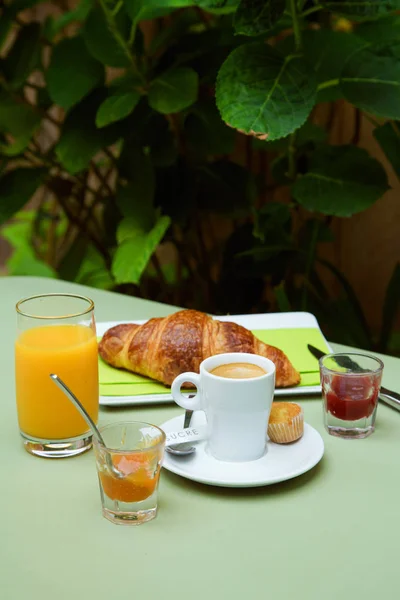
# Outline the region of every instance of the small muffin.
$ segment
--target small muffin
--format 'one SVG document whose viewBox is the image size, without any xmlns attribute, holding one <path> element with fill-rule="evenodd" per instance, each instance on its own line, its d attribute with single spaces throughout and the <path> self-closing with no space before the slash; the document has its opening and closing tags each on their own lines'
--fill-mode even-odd
<svg viewBox="0 0 400 600">
<path fill-rule="evenodd" d="M 304 427 L 304 421 L 303 410 L 298 404 L 287 402 L 273 402 L 271 410 L 267 433 L 270 439 L 273 442 L 281 444 L 293 442 L 299 439 L 303 435 Z"/>
</svg>

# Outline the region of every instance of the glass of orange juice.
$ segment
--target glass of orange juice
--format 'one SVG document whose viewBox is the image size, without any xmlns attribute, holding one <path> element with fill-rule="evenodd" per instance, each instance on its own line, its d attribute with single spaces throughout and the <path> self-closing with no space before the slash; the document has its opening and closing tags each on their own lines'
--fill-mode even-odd
<svg viewBox="0 0 400 600">
<path fill-rule="evenodd" d="M 136 525 L 152 520 L 156 517 L 158 505 L 158 484 L 163 457 L 166 437 L 164 432 L 156 426 L 141 422 L 118 422 L 101 427 L 100 430 L 105 446 L 94 438 L 94 445 L 101 497 L 103 514 L 105 518 L 117 524 Z M 119 478 L 108 467 L 112 464 L 125 477 Z"/>
<path fill-rule="evenodd" d="M 69 457 L 84 452 L 92 446 L 92 436 L 87 424 L 71 402 L 54 384 L 49 375 L 54 372 L 65 382 L 80 400 L 96 423 L 98 419 L 99 398 L 97 344 L 93 301 L 86 297 L 70 294 L 46 294 L 23 299 L 17 303 L 17 337 L 15 345 L 15 361 L 16 395 L 19 426 L 25 448 L 30 454 L 46 457 Z"/>
</svg>

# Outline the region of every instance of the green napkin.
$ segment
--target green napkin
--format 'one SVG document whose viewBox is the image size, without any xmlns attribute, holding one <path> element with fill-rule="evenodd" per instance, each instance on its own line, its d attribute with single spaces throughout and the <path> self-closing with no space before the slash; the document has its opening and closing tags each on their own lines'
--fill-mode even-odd
<svg viewBox="0 0 400 600">
<path fill-rule="evenodd" d="M 329 352 L 320 330 L 315 328 L 300 328 L 296 329 L 254 330 L 253 334 L 261 340 L 282 350 L 288 357 L 297 370 L 301 373 L 301 386 L 313 386 L 320 384 L 318 360 L 308 351 L 307 344 L 311 344 L 324 351 Z M 99 357 L 99 372 L 100 394 L 106 396 L 135 396 L 151 394 L 170 394 L 170 389 L 145 377 L 111 367 Z"/>
</svg>

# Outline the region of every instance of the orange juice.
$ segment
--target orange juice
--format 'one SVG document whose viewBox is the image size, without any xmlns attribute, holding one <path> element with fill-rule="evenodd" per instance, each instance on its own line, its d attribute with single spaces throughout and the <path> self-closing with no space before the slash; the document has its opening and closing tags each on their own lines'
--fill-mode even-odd
<svg viewBox="0 0 400 600">
<path fill-rule="evenodd" d="M 82 435 L 88 431 L 88 426 L 75 407 L 49 377 L 50 373 L 56 373 L 74 393 L 86 408 L 93 420 L 97 423 L 99 402 L 98 389 L 98 373 L 97 342 L 94 330 L 82 325 L 50 325 L 25 330 L 19 336 L 15 345 L 16 393 L 19 425 L 22 432 L 35 438 L 54 440 L 66 439 Z"/>
</svg>

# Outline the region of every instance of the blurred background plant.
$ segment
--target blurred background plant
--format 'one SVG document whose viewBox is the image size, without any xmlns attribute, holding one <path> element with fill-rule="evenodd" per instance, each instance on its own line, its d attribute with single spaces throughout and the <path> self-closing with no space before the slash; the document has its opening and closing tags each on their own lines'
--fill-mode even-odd
<svg viewBox="0 0 400 600">
<path fill-rule="evenodd" d="M 385 295 L 380 331 L 370 327 L 361 303 L 348 280 L 323 250 L 333 239 L 337 221 L 369 209 L 390 188 L 383 165 L 358 146 L 362 119 L 372 122 L 373 134 L 398 177 L 400 176 L 400 0 L 82 0 L 78 3 L 53 2 L 50 10 L 47 5 L 36 0 L 0 1 L 0 222 L 3 236 L 14 249 L 7 263 L 8 274 L 56 277 L 218 314 L 307 309 L 316 315 L 329 339 L 391 353 L 399 350 L 398 334 L 394 331 L 400 302 L 400 266 L 397 262 Z M 352 131 L 348 145 L 333 145 L 331 131 L 337 109 L 345 101 L 352 111 Z M 38 3 L 46 6 L 39 20 L 29 12 Z M 335 294 L 329 282 L 336 280 Z"/>
</svg>

